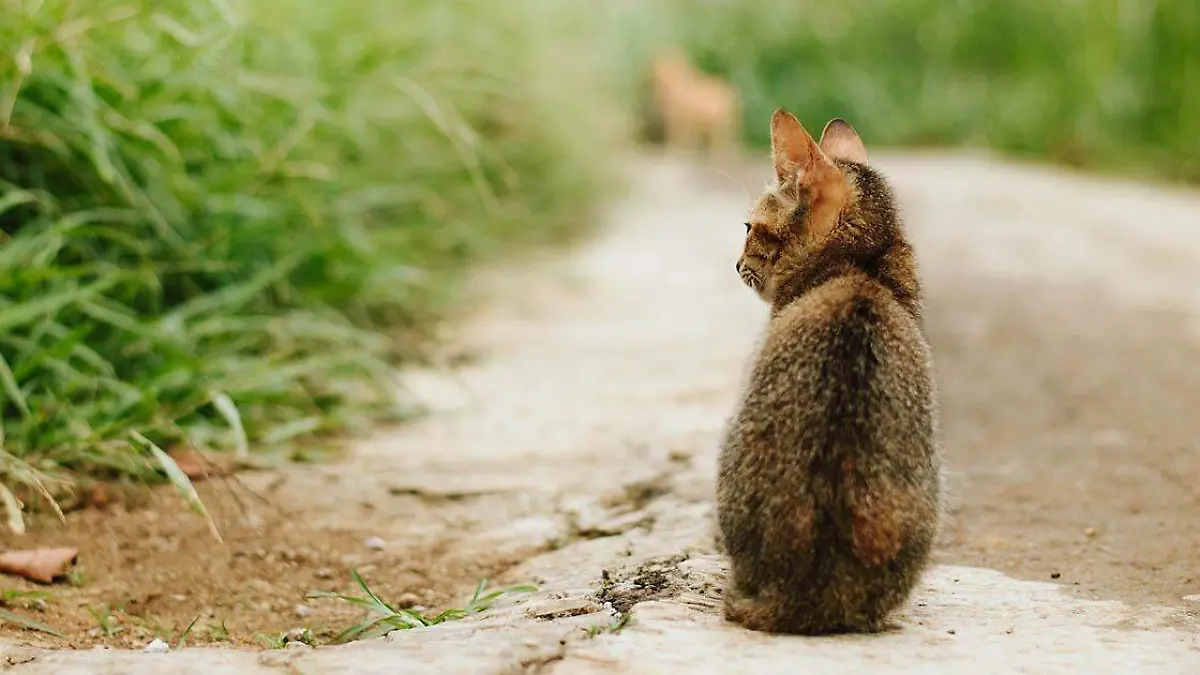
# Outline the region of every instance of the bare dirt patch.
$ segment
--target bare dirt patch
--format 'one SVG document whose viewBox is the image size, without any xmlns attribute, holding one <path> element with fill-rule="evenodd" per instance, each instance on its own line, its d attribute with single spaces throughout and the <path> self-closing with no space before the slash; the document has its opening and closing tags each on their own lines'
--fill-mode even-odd
<svg viewBox="0 0 1200 675">
<path fill-rule="evenodd" d="M 937 291 L 930 308 L 931 337 L 938 355 L 949 463 L 952 467 L 957 535 L 939 556 L 943 561 L 995 568 L 1030 579 L 1053 580 L 1081 596 L 1178 604 L 1183 596 L 1200 592 L 1200 442 L 1195 425 L 1195 408 L 1200 399 L 1200 346 L 1181 313 L 1130 306 L 1086 288 L 1053 288 L 1000 281 Z"/>
<path fill-rule="evenodd" d="M 58 630 L 67 637 L 61 640 L 5 624 L 0 636 L 29 643 L 86 648 L 96 645 L 141 647 L 157 636 L 174 645 L 191 624 L 187 644 L 226 643 L 234 646 L 262 648 L 292 628 L 309 628 L 323 642 L 362 618 L 362 610 L 340 601 L 305 598 L 312 590 L 362 594 L 350 581 L 350 570 L 357 569 L 376 591 L 392 602 L 431 610 L 464 603 L 462 593 L 482 578 L 491 578 L 521 560 L 529 548 L 510 553 L 455 550 L 455 539 L 472 529 L 462 514 L 485 506 L 486 497 L 458 500 L 451 509 L 432 508 L 418 496 L 400 494 L 366 502 L 352 487 L 331 482 L 325 487 L 342 495 L 338 524 L 311 523 L 312 513 L 281 510 L 278 504 L 300 504 L 297 493 L 251 509 L 252 525 L 237 513 L 218 519 L 224 543 L 214 540 L 205 524 L 169 490 L 157 490 L 147 501 L 128 508 L 90 509 L 69 513 L 66 527 L 46 519 L 18 543 L 30 547 L 68 543 L 80 547 L 79 582 L 42 586 L 6 578 L 5 589 L 48 592 L 50 597 L 36 605 L 11 608 Z M 380 537 L 392 529 L 379 524 L 393 518 L 423 523 L 422 530 L 440 522 L 445 536 Z M 213 483 L 200 491 L 208 506 L 229 504 L 229 496 Z M 6 537 L 5 546 L 17 543 Z"/>
</svg>

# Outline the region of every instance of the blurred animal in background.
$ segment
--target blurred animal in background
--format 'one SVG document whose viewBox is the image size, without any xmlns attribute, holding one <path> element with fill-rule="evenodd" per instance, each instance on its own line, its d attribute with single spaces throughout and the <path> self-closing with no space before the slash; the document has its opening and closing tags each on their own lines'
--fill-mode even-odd
<svg viewBox="0 0 1200 675">
<path fill-rule="evenodd" d="M 728 155 L 737 149 L 741 125 L 740 102 L 734 88 L 726 81 L 702 72 L 693 66 L 681 50 L 672 47 L 654 60 L 652 67 L 653 102 L 661 122 L 664 142 L 669 151 L 699 151 L 717 155 Z"/>
</svg>

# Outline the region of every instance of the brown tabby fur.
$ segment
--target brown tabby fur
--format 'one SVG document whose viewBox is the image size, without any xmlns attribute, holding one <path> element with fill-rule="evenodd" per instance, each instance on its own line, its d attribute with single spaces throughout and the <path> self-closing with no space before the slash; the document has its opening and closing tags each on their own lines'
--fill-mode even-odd
<svg viewBox="0 0 1200 675">
<path fill-rule="evenodd" d="M 719 462 L 717 505 L 721 542 L 732 563 L 732 579 L 725 591 L 725 616 L 753 630 L 805 634 L 883 630 L 888 614 L 907 599 L 926 566 L 941 518 L 941 470 L 936 396 L 930 351 L 921 327 L 921 295 L 914 260 L 887 182 L 869 166 L 861 140 L 847 123 L 835 119 L 828 124 L 818 145 L 791 114 L 779 109 L 772 118 L 772 143 L 779 186 L 764 193 L 751 208 L 744 251 L 737 264 L 739 276 L 771 306 L 770 325 L 739 407 L 727 427 Z"/>
<path fill-rule="evenodd" d="M 654 101 L 662 122 L 666 146 L 672 150 L 706 150 L 714 154 L 727 155 L 736 150 L 741 121 L 737 94 L 727 82 L 695 69 L 679 50 L 670 50 L 656 59 L 652 67 L 652 79 Z"/>
</svg>

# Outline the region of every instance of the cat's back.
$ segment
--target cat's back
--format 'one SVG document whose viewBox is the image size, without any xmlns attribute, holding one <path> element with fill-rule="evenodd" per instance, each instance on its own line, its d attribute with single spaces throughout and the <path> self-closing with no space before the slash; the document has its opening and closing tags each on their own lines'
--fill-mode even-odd
<svg viewBox="0 0 1200 675">
<path fill-rule="evenodd" d="M 875 426 L 892 422 L 889 418 L 918 414 L 929 405 L 933 395 L 930 351 L 915 317 L 901 305 L 884 285 L 859 272 L 834 278 L 804 294 L 775 314 L 771 321 L 756 366 L 756 384 L 766 408 L 806 426 L 818 423 L 829 429 L 845 429 L 847 424 L 856 420 Z"/>
</svg>

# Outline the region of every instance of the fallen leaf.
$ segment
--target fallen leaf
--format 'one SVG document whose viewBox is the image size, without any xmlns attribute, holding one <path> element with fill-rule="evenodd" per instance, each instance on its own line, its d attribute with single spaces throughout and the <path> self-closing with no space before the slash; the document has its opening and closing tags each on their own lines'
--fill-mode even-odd
<svg viewBox="0 0 1200 675">
<path fill-rule="evenodd" d="M 188 478 L 195 480 L 202 480 L 209 477 L 226 475 L 232 471 L 232 463 L 227 456 L 220 456 L 215 459 L 192 448 L 180 448 L 171 449 L 168 455 Z"/>
<path fill-rule="evenodd" d="M 57 548 L 53 549 L 45 549 L 10 551 L 0 554 L 0 572 L 20 576 L 30 580 L 42 583 L 51 583 L 54 579 L 65 575 L 78 556 L 78 550 L 74 548 Z"/>
</svg>

